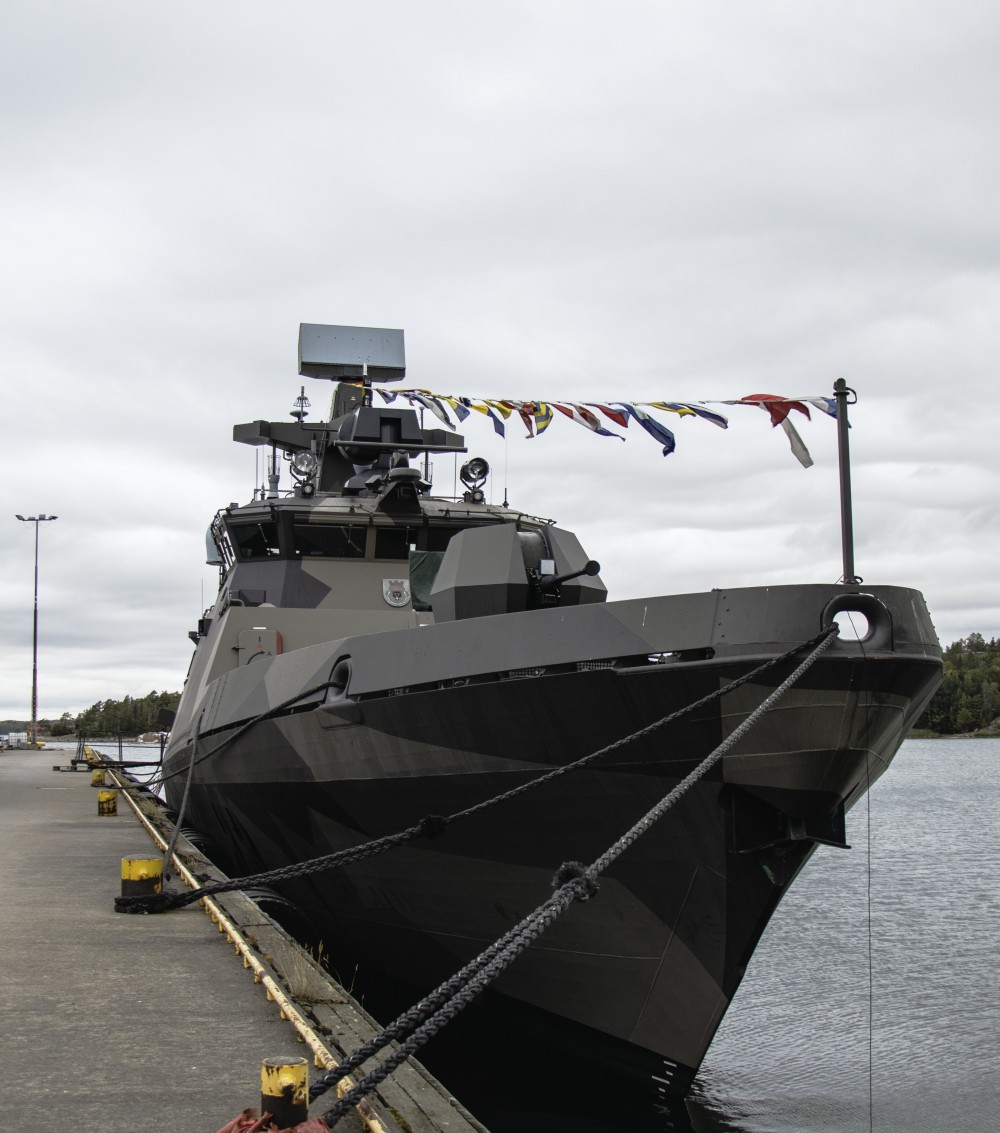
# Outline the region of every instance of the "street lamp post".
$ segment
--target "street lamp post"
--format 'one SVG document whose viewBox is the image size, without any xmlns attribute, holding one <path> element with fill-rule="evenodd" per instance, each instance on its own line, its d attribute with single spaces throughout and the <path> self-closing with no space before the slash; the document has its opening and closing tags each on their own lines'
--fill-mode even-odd
<svg viewBox="0 0 1000 1133">
<path fill-rule="evenodd" d="M 37 747 L 37 664 L 38 642 L 38 597 L 39 523 L 53 521 L 59 518 L 54 515 L 48 516 L 42 513 L 37 516 L 24 517 L 16 514 L 16 519 L 23 522 L 34 523 L 35 527 L 34 584 L 33 645 L 33 656 L 31 722 L 31 730 L 29 736 L 29 747 Z"/>
</svg>

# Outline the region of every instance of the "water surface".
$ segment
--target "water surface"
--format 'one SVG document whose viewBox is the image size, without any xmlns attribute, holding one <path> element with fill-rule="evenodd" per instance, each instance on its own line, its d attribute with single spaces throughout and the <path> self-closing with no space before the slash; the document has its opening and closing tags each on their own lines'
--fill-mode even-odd
<svg viewBox="0 0 1000 1133">
<path fill-rule="evenodd" d="M 843 1133 L 873 1129 L 903 1133 L 949 1130 L 982 1133 L 1000 1128 L 1000 883 L 1000 740 L 909 740 L 873 791 L 847 817 L 851 852 L 821 847 L 797 880 L 769 926 L 703 1066 L 690 1110 L 710 1128 L 755 1133 Z"/>
</svg>

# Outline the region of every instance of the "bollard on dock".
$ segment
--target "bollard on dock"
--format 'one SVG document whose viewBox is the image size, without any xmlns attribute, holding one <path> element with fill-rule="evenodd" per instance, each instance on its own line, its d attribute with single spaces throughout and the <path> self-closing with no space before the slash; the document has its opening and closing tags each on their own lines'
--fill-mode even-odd
<svg viewBox="0 0 1000 1133">
<path fill-rule="evenodd" d="M 261 1113 L 271 1113 L 274 1124 L 279 1129 L 289 1129 L 307 1120 L 309 1104 L 308 1063 L 305 1058 L 289 1059 L 276 1058 L 264 1060 L 261 1067 Z"/>
<path fill-rule="evenodd" d="M 136 856 L 121 858 L 121 896 L 130 896 L 159 894 L 162 890 L 162 874 L 163 864 L 162 857 Z"/>
<path fill-rule="evenodd" d="M 113 790 L 102 790 L 98 792 L 98 816 L 117 816 L 117 792 Z"/>
<path fill-rule="evenodd" d="M 105 770 L 102 768 L 91 768 L 91 786 L 96 787 L 101 787 L 105 786 Z"/>
</svg>

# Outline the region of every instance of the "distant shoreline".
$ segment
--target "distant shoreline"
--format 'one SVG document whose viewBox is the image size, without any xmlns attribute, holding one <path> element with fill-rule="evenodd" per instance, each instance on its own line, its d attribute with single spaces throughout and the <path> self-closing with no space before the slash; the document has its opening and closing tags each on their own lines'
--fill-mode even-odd
<svg viewBox="0 0 1000 1133">
<path fill-rule="evenodd" d="M 983 730 L 961 733 L 939 733 L 923 729 L 914 729 L 907 734 L 906 739 L 938 740 L 987 739 L 1000 739 L 1000 731 L 984 729 Z"/>
</svg>

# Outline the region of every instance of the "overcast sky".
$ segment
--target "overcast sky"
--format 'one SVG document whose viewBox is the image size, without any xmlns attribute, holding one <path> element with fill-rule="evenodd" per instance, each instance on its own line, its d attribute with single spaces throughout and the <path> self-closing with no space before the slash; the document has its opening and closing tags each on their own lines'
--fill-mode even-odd
<svg viewBox="0 0 1000 1133">
<path fill-rule="evenodd" d="M 1000 251 L 1000 11 L 978 0 L 670 2 L 399 3 L 34 1 L 7 5 L 0 51 L 1 336 L 4 445 L 0 715 L 30 715 L 33 528 L 13 515 L 58 514 L 41 532 L 39 715 L 57 716 L 100 700 L 181 687 L 192 648 L 186 635 L 214 596 L 217 577 L 204 563 L 204 530 L 219 506 L 252 496 L 256 450 L 230 441 L 234 422 L 285 417 L 303 381 L 317 417 L 328 407 L 331 384 L 297 377 L 296 340 L 300 321 L 405 328 L 409 384 L 469 396 L 595 400 L 721 400 L 753 393 L 822 396 L 843 376 L 859 396 L 851 415 L 857 571 L 867 581 L 921 588 L 944 644 L 975 631 L 1000 636 L 998 486 Z M 560 419 L 532 441 L 512 422 L 502 444 L 480 416 L 462 427 L 470 449 L 493 463 L 492 493 L 576 530 L 614 597 L 795 581 L 834 581 L 841 575 L 835 422 L 818 414 L 795 422 L 816 463 L 804 470 L 760 409 L 730 407 L 730 429 L 659 415 L 678 437 L 670 458 L 633 425 L 624 444 Z M 451 493 L 453 469 L 438 462 L 437 489 Z"/>
</svg>

